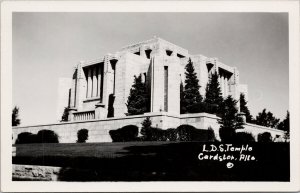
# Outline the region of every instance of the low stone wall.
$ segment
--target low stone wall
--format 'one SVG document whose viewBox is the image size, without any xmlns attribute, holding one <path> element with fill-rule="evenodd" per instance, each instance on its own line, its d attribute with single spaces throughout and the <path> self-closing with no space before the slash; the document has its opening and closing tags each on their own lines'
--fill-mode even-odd
<svg viewBox="0 0 300 193">
<path fill-rule="evenodd" d="M 220 140 L 219 135 L 219 130 L 218 117 L 214 115 L 205 113 L 186 114 L 180 115 L 174 115 L 163 112 L 159 113 L 149 113 L 142 115 L 113 118 L 102 119 L 85 121 L 79 121 L 59 123 L 53 124 L 41 125 L 18 127 L 13 127 L 13 144 L 16 140 L 19 133 L 26 132 L 30 132 L 34 134 L 41 130 L 47 129 L 48 130 L 52 130 L 59 135 L 59 143 L 75 143 L 77 139 L 77 131 L 84 128 L 89 130 L 89 137 L 87 142 L 110 142 L 112 141 L 109 134 L 109 130 L 116 129 L 120 128 L 127 125 L 136 125 L 141 129 L 141 124 L 145 117 L 150 117 L 152 122 L 152 126 L 163 129 L 175 128 L 183 124 L 188 124 L 193 126 L 199 129 L 208 129 L 210 126 L 214 131 L 217 139 Z M 281 138 L 284 136 L 284 132 L 276 129 L 269 128 L 247 123 L 245 127 L 244 131 L 252 133 L 256 138 L 259 133 L 270 132 L 273 137 L 280 136 Z"/>
<path fill-rule="evenodd" d="M 17 180 L 36 181 L 56 181 L 58 180 L 58 176 L 61 169 L 60 167 L 44 166 L 24 165 L 19 165 L 13 164 L 12 176 L 13 180 L 19 181 Z"/>
<path fill-rule="evenodd" d="M 265 127 L 258 125 L 247 123 L 246 123 L 243 130 L 242 128 L 236 132 L 246 132 L 251 133 L 254 137 L 257 142 L 257 139 L 258 135 L 265 132 L 269 132 L 270 133 L 272 137 L 275 142 L 280 142 L 284 141 L 284 137 L 285 133 L 284 131 L 267 127 Z"/>
</svg>

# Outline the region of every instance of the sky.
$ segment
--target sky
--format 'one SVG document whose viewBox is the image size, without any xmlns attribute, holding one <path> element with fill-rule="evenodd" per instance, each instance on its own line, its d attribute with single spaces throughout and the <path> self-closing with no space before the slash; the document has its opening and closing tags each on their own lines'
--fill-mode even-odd
<svg viewBox="0 0 300 193">
<path fill-rule="evenodd" d="M 99 58 L 108 53 L 113 53 L 128 45 L 150 39 L 156 36 L 173 43 L 188 50 L 190 54 L 199 54 L 209 57 L 216 57 L 224 64 L 237 67 L 240 73 L 240 84 L 248 84 L 248 106 L 251 113 L 254 117 L 265 108 L 281 119 L 285 117 L 289 102 L 289 86 L 288 13 L 282 13 L 153 13 L 28 13 L 20 13 L 13 13 L 13 39 L 12 43 L 13 49 L 13 106 L 18 106 L 22 126 L 28 125 L 53 123 L 57 122 L 57 112 L 58 81 L 60 77 L 71 77 L 75 65 L 80 61 L 87 61 Z"/>
</svg>

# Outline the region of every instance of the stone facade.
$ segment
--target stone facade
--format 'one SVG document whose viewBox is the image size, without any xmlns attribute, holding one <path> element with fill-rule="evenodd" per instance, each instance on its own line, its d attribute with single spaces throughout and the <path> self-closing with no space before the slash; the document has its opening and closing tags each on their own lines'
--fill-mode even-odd
<svg viewBox="0 0 300 193">
<path fill-rule="evenodd" d="M 24 181 L 22 180 L 29 181 L 57 181 L 59 177 L 59 172 L 60 172 L 62 168 L 61 167 L 45 166 L 24 165 L 19 165 L 13 164 L 12 167 L 12 176 L 13 180 L 19 180 Z"/>
<path fill-rule="evenodd" d="M 151 108 L 150 112 L 154 113 L 159 112 L 165 112 L 180 115 L 180 81 L 184 83 L 185 75 L 185 67 L 190 57 L 192 61 L 199 81 L 201 95 L 205 96 L 205 89 L 209 79 L 209 75 L 213 72 L 218 72 L 221 90 L 224 98 L 231 94 L 235 99 L 239 99 L 241 91 L 247 95 L 247 86 L 239 84 L 239 72 L 237 68 L 226 65 L 222 63 L 216 58 L 209 58 L 202 55 L 191 55 L 187 50 L 160 38 L 154 37 L 155 38 L 125 47 L 113 54 L 108 54 L 97 60 L 86 62 L 81 62 L 75 67 L 72 80 L 72 85 L 70 88 L 70 95 L 68 104 L 70 104 L 70 112 L 69 121 L 77 121 L 99 119 L 107 118 L 108 108 L 109 104 L 113 101 L 114 117 L 125 117 L 127 112 L 127 99 L 135 77 L 141 74 L 143 79 L 151 90 Z"/>
</svg>

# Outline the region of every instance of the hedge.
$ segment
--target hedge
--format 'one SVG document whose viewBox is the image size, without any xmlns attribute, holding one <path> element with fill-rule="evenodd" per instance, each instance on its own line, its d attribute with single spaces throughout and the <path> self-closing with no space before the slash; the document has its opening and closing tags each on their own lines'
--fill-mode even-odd
<svg viewBox="0 0 300 193">
<path fill-rule="evenodd" d="M 116 130 L 110 130 L 109 133 L 111 137 L 113 142 L 120 142 L 137 141 L 138 139 L 138 127 L 134 125 L 128 125 Z"/>
<path fill-rule="evenodd" d="M 85 143 L 88 138 L 88 130 L 86 129 L 80 129 L 77 133 L 77 143 Z"/>
<path fill-rule="evenodd" d="M 19 134 L 17 139 L 15 143 L 18 144 L 38 143 L 59 143 L 58 136 L 54 131 L 50 130 L 40 130 L 37 134 L 33 134 L 29 132 L 24 132 Z"/>
</svg>

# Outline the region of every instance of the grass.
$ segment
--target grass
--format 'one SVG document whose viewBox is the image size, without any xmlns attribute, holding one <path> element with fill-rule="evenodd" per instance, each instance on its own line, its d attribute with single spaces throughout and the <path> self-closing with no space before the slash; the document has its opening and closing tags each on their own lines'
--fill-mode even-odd
<svg viewBox="0 0 300 193">
<path fill-rule="evenodd" d="M 203 150 L 203 144 L 209 145 L 209 143 L 193 142 L 124 142 L 120 143 L 94 143 L 72 144 L 30 144 L 16 145 L 16 149 L 17 156 L 13 158 L 13 164 L 20 164 L 56 166 L 62 167 L 59 179 L 65 181 L 289 181 L 289 144 L 285 143 L 277 143 L 263 144 L 257 143 L 249 144 L 254 147 L 252 153 L 258 160 L 254 162 L 234 162 L 234 167 L 229 170 L 226 166 L 227 162 L 209 161 L 199 161 L 198 154 Z"/>
</svg>

